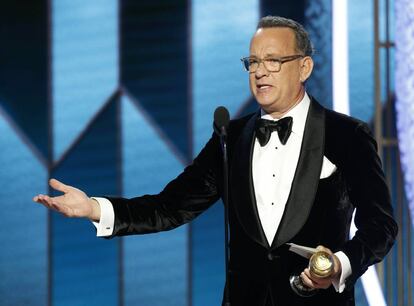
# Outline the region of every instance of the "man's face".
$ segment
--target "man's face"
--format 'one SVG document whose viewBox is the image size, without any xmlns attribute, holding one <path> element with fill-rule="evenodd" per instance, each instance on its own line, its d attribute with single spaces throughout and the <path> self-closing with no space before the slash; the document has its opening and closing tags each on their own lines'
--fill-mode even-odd
<svg viewBox="0 0 414 306">
<path fill-rule="evenodd" d="M 270 72 L 265 68 L 262 62 L 254 73 L 249 73 L 249 82 L 252 93 L 262 108 L 269 114 L 281 115 L 287 111 L 302 97 L 304 89 L 302 85 L 310 73 L 304 73 L 304 62 L 311 59 L 307 57 L 303 59 L 299 59 L 283 63 L 279 72 Z M 261 59 L 272 57 L 282 57 L 300 54 L 296 49 L 296 43 L 294 31 L 289 28 L 283 28 L 262 28 L 257 31 L 251 40 L 250 51 L 250 57 Z"/>
</svg>

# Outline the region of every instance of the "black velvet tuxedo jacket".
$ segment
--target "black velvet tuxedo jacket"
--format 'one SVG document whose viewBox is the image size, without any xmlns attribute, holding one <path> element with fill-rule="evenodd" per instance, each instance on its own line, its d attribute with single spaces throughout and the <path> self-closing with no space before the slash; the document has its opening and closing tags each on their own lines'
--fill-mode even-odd
<svg viewBox="0 0 414 306">
<path fill-rule="evenodd" d="M 393 218 L 389 193 L 376 149 L 376 144 L 365 123 L 349 117 L 326 109 L 311 98 L 299 160 L 284 214 L 272 245 L 269 245 L 262 229 L 256 205 L 252 174 L 252 156 L 255 138 L 254 126 L 259 112 L 230 122 L 228 137 L 230 184 L 229 216 L 230 220 L 230 269 L 229 285 L 232 306 L 298 305 L 354 305 L 353 285 L 369 266 L 381 260 L 392 247 L 398 228 Z M 114 236 L 119 235 L 139 234 L 169 230 L 192 220 L 217 201 L 223 192 L 221 152 L 218 136 L 213 135 L 202 151 L 187 168 L 160 193 L 129 199 L 109 198 L 114 205 L 115 215 Z M 308 264 L 307 260 L 287 250 L 286 242 L 315 247 L 322 244 L 335 252 L 341 250 L 349 257 L 353 274 L 346 280 L 346 290 L 339 295 L 332 286 L 326 290 L 321 290 L 312 298 L 302 298 L 295 295 L 291 289 L 288 280 L 290 275 L 300 273 Z M 330 177 L 319 179 L 324 155 L 338 168 Z M 353 209 L 356 209 L 355 222 L 358 230 L 353 239 L 348 240 Z"/>
</svg>

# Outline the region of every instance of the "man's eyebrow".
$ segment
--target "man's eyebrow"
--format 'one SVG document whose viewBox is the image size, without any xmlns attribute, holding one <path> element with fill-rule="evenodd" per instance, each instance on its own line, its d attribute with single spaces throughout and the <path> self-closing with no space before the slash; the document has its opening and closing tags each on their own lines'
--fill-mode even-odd
<svg viewBox="0 0 414 306">
<path fill-rule="evenodd" d="M 278 55 L 273 53 L 267 53 L 269 54 L 265 54 L 263 58 L 279 58 L 283 57 L 282 55 Z M 248 57 L 255 58 L 260 58 L 256 55 L 252 54 Z"/>
</svg>

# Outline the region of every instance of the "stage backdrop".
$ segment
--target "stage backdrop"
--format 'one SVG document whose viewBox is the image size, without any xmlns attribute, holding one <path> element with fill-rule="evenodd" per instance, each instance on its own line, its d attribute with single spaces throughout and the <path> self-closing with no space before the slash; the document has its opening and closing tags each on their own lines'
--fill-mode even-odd
<svg viewBox="0 0 414 306">
<path fill-rule="evenodd" d="M 96 238 L 93 225 L 86 220 L 66 219 L 31 202 L 32 195 L 50 192 L 46 181 L 52 176 L 84 190 L 90 195 L 120 195 L 129 197 L 159 191 L 191 161 L 211 135 L 213 111 L 219 105 L 226 106 L 234 118 L 257 108 L 249 93 L 247 75 L 238 59 L 248 54 L 249 40 L 261 15 L 274 14 L 293 18 L 305 24 L 316 46 L 314 75 L 308 83 L 308 90 L 327 107 L 332 107 L 332 6 L 329 0 L 299 0 L 286 2 L 265 0 L 213 0 L 157 0 L 145 1 L 123 0 L 38 0 L 34 1 L 3 1 L 0 5 L 0 196 L 2 227 L 0 234 L 0 305 L 69 305 L 133 305 L 154 306 L 177 305 L 211 306 L 220 304 L 224 280 L 222 203 L 218 203 L 191 224 L 170 232 L 108 240 Z M 350 52 L 351 114 L 367 121 L 371 120 L 373 95 L 372 83 L 372 5 L 367 1 L 350 1 Z M 368 305 L 359 282 L 357 288 L 358 306 Z"/>
</svg>

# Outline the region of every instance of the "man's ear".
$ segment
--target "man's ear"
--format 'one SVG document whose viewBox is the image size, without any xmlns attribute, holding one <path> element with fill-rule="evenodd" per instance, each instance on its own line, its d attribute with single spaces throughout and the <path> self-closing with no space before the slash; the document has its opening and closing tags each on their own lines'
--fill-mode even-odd
<svg viewBox="0 0 414 306">
<path fill-rule="evenodd" d="M 303 84 L 310 76 L 312 72 L 314 64 L 313 59 L 309 56 L 305 56 L 302 60 L 301 66 L 300 69 L 300 79 Z"/>
</svg>

